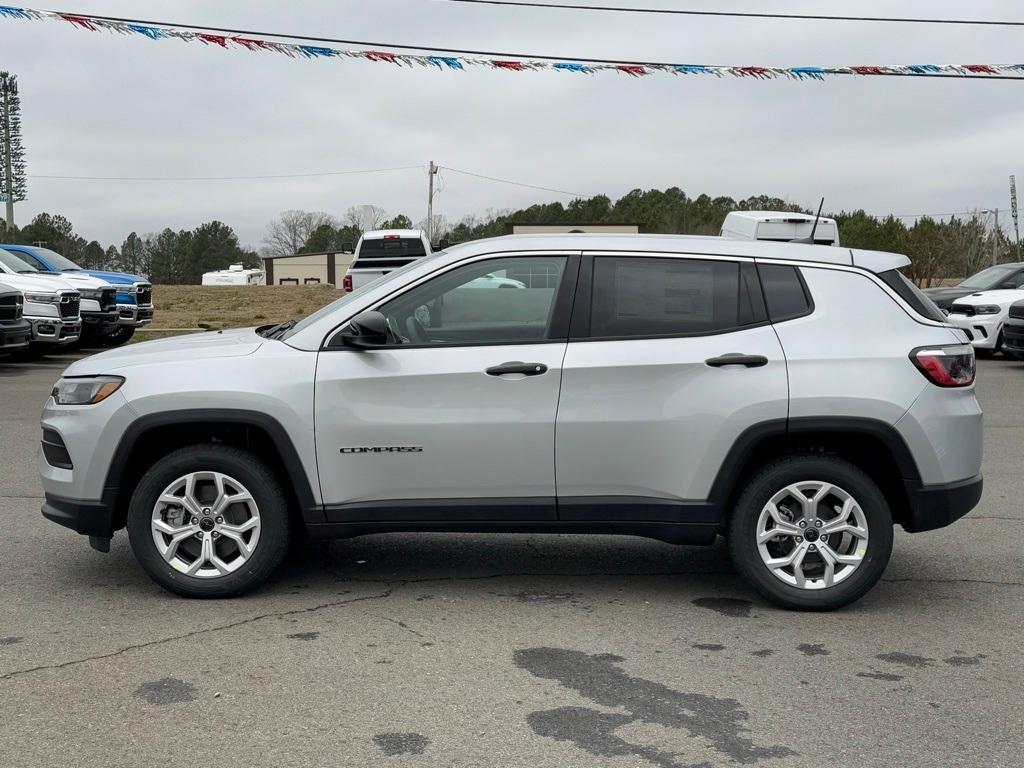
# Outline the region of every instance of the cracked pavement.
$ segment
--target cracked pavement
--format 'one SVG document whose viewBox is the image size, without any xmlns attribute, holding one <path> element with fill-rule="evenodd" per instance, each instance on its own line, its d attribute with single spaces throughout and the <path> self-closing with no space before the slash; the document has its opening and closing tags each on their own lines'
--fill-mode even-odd
<svg viewBox="0 0 1024 768">
<path fill-rule="evenodd" d="M 183 763 L 227 766 L 584 766 L 591 768 L 760 765 L 783 768 L 821 764 L 861 766 L 1019 766 L 1023 747 L 1024 515 L 1020 487 L 1024 453 L 1024 364 L 995 360 L 980 363 L 979 397 L 986 412 L 986 494 L 979 509 L 949 529 L 911 536 L 897 530 L 893 558 L 882 582 L 854 607 L 832 614 L 789 614 L 766 604 L 736 578 L 723 545 L 697 549 L 626 537 L 394 534 L 303 546 L 264 590 L 233 601 L 188 601 L 163 592 L 140 572 L 121 533 L 106 556 L 90 550 L 85 540 L 40 518 L 35 462 L 39 408 L 69 357 L 30 365 L 0 364 L 0 717 L 0 766 L 129 766 Z"/>
</svg>

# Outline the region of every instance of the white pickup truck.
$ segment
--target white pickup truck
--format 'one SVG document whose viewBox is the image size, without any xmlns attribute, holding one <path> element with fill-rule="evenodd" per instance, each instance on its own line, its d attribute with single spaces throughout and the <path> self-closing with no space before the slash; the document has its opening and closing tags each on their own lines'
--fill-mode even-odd
<svg viewBox="0 0 1024 768">
<path fill-rule="evenodd" d="M 357 244 L 352 264 L 344 278 L 342 284 L 344 291 L 349 292 L 359 289 L 386 274 L 430 254 L 432 250 L 429 240 L 423 230 L 377 230 L 365 232 L 360 238 Z"/>
</svg>

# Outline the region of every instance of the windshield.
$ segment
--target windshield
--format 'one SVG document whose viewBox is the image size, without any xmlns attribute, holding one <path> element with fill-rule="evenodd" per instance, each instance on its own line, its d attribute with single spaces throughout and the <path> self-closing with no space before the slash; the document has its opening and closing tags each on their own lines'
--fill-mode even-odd
<svg viewBox="0 0 1024 768">
<path fill-rule="evenodd" d="M 35 248 L 49 264 L 62 271 L 82 271 L 82 268 L 59 253 L 45 248 Z"/>
<path fill-rule="evenodd" d="M 974 290 L 990 290 L 1000 285 L 1002 281 L 1009 277 L 1016 270 L 1020 268 L 1015 265 L 998 265 L 986 269 L 972 276 L 958 285 L 957 287 Z"/>
<path fill-rule="evenodd" d="M 41 271 L 30 263 L 19 258 L 13 253 L 4 249 L 0 249 L 0 263 L 12 272 L 17 273 L 37 273 Z"/>
<path fill-rule="evenodd" d="M 357 292 L 348 293 L 306 317 L 287 330 L 283 335 L 276 337 L 281 340 L 285 340 L 331 314 L 350 301 L 353 297 L 386 284 L 400 277 L 405 273 L 430 261 L 443 254 L 445 251 L 437 251 L 409 263 L 399 268 L 385 274 L 362 287 Z"/>
</svg>

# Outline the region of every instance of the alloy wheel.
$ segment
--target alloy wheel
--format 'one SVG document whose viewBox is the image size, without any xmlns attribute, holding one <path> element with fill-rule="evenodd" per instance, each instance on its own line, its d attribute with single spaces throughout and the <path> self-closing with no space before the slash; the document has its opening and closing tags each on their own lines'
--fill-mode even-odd
<svg viewBox="0 0 1024 768">
<path fill-rule="evenodd" d="M 251 558 L 258 545 L 261 528 L 260 514 L 254 497 L 240 482 L 225 474 L 211 471 L 197 471 L 177 478 L 161 492 L 152 511 L 151 528 L 153 540 L 159 553 L 176 571 L 196 578 L 209 579 L 225 576 L 238 570 Z"/>
<path fill-rule="evenodd" d="M 761 511 L 756 527 L 757 547 L 763 563 L 776 578 L 791 586 L 806 590 L 826 589 L 847 580 L 860 566 L 866 556 L 869 535 L 867 521 L 863 510 L 851 494 L 834 484 L 822 481 L 806 481 L 791 484 L 774 494 Z"/>
</svg>

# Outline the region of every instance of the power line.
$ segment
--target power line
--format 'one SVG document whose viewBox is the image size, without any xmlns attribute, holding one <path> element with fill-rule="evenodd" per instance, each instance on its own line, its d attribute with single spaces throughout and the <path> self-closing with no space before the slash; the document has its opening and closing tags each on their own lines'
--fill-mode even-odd
<svg viewBox="0 0 1024 768">
<path fill-rule="evenodd" d="M 796 14 L 756 12 L 710 11 L 652 8 L 642 8 L 538 2 L 530 0 L 447 0 L 455 3 L 565 10 L 674 15 L 691 16 L 793 20 L 900 23 L 905 24 L 929 24 L 1020 27 L 1024 26 L 1024 21 L 981 20 L 963 19 L 824 15 L 820 14 Z"/>
<path fill-rule="evenodd" d="M 174 177 L 150 177 L 128 176 L 118 177 L 88 176 L 33 175 L 29 178 L 40 179 L 69 180 L 100 181 L 135 181 L 158 182 L 211 181 L 262 180 L 296 178 L 323 177 L 362 174 L 368 174 L 419 169 L 423 167 L 419 165 L 361 170 L 266 175 L 234 176 Z"/>
<path fill-rule="evenodd" d="M 513 181 L 463 170 L 457 169 L 447 166 L 439 166 L 445 169 L 459 174 L 511 185 L 538 190 L 553 192 L 578 198 L 582 198 L 586 195 L 579 193 Z"/>
<path fill-rule="evenodd" d="M 399 51 L 421 51 L 462 55 L 545 61 L 618 66 L 623 65 L 674 69 L 682 65 L 678 62 L 661 62 L 617 59 L 457 48 L 416 44 L 402 44 L 389 42 L 358 40 L 241 29 L 89 14 L 79 17 L 74 18 L 90 19 L 125 24 L 167 28 L 171 30 L 197 30 L 235 35 L 348 45 L 371 49 L 391 49 Z M 908 72 L 885 71 L 879 68 L 872 68 L 877 70 L 870 73 L 872 77 L 907 77 L 988 80 L 1024 80 L 1024 75 L 1010 75 L 990 73 L 980 74 L 970 74 L 965 72 L 945 73 L 924 71 Z M 720 65 L 702 65 L 706 68 L 729 69 Z M 851 71 L 833 74 L 859 74 Z M 699 12 L 709 14 L 718 12 Z"/>
</svg>

